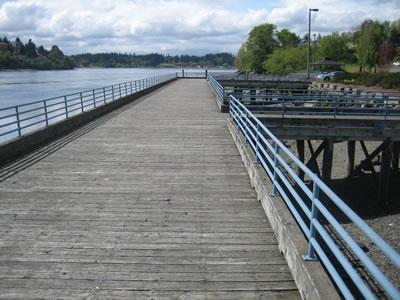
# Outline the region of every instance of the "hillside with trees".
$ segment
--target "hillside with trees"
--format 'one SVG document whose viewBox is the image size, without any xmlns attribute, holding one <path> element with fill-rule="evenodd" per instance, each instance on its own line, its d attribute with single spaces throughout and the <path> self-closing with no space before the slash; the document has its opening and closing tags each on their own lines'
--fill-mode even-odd
<svg viewBox="0 0 400 300">
<path fill-rule="evenodd" d="M 9 40 L 5 37 L 0 40 L 0 69 L 36 69 L 43 70 L 66 69 L 72 69 L 74 65 L 71 59 L 62 52 L 55 44 L 49 51 L 42 46 L 37 47 L 31 39 L 25 44 L 17 37 L 14 42 Z"/>
<path fill-rule="evenodd" d="M 357 65 L 360 72 L 376 72 L 377 68 L 381 68 L 388 65 L 393 61 L 400 60 L 400 19 L 393 22 L 381 22 L 374 20 L 365 20 L 355 31 L 340 33 L 335 32 L 328 35 L 315 37 L 311 44 L 311 58 L 316 61 L 326 58 L 346 64 Z M 308 38 L 307 34 L 302 38 L 286 29 L 278 30 L 274 24 L 261 24 L 250 31 L 247 41 L 240 47 L 235 63 L 237 68 L 243 72 L 286 74 L 293 72 L 306 70 Z"/>
<path fill-rule="evenodd" d="M 164 55 L 155 53 L 149 54 L 131 54 L 109 53 L 87 54 L 75 55 L 71 57 L 73 59 L 77 66 L 82 67 L 182 67 L 203 67 L 210 68 L 214 67 L 231 68 L 234 66 L 235 56 L 229 53 L 207 54 L 203 56 L 185 55 L 176 56 Z"/>
<path fill-rule="evenodd" d="M 186 55 L 172 56 L 155 53 L 149 54 L 131 54 L 111 53 L 83 54 L 68 56 L 63 53 L 58 46 L 54 45 L 49 51 L 42 46 L 37 47 L 31 39 L 25 44 L 18 37 L 12 42 L 5 37 L 0 39 L 0 69 L 31 69 L 46 70 L 69 69 L 76 67 L 91 67 L 114 68 L 153 67 L 191 67 L 195 68 L 199 67 L 212 68 L 230 68 L 234 67 L 235 56 L 229 53 L 225 53 L 207 54 L 203 56 Z"/>
</svg>

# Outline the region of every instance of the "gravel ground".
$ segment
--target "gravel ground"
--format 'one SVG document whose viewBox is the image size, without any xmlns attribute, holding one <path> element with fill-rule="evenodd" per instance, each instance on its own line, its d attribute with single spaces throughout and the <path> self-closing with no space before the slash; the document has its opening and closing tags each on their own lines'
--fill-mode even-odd
<svg viewBox="0 0 400 300">
<path fill-rule="evenodd" d="M 385 199 L 384 203 L 377 201 L 377 195 L 378 187 L 377 178 L 372 174 L 368 174 L 349 180 L 346 179 L 347 161 L 347 143 L 343 142 L 334 144 L 334 157 L 332 171 L 332 181 L 330 185 L 333 190 L 379 234 L 395 249 L 400 252 L 400 184 L 400 172 L 394 173 L 391 178 L 389 198 Z M 373 260 L 390 279 L 400 288 L 400 277 L 399 270 L 390 263 L 371 241 L 362 234 L 354 224 L 344 221 L 343 225 L 351 234 Z M 360 144 L 356 142 L 356 166 L 364 157 Z M 366 142 L 367 150 L 371 153 L 380 143 L 376 142 Z M 297 153 L 294 140 L 285 142 L 293 152 Z M 306 143 L 306 161 L 308 161 L 310 155 Z M 313 142 L 314 152 L 320 142 Z M 321 168 L 322 154 L 317 161 Z M 374 167 L 379 173 L 379 165 Z"/>
</svg>

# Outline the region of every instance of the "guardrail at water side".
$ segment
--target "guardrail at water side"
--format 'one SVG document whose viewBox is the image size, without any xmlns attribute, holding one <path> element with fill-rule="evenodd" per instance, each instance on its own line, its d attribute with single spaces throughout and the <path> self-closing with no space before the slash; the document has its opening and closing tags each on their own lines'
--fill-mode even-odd
<svg viewBox="0 0 400 300">
<path fill-rule="evenodd" d="M 0 142 L 5 142 L 14 138 L 23 136 L 25 134 L 37 129 L 48 126 L 52 124 L 109 103 L 134 94 L 162 83 L 177 77 L 176 73 L 132 81 L 75 93 L 33 102 L 4 108 L 0 108 Z"/>
</svg>

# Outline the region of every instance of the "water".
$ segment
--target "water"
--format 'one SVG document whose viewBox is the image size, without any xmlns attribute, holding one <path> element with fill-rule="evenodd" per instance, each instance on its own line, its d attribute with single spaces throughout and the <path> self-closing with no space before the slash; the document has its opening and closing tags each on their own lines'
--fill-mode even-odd
<svg viewBox="0 0 400 300">
<path fill-rule="evenodd" d="M 135 68 L 129 69 L 125 68 L 117 69 L 105 69 L 101 68 L 95 69 L 83 69 L 79 69 L 59 71 L 12 70 L 0 71 L 0 108 L 12 106 L 77 92 L 83 91 L 110 85 L 149 77 L 178 72 L 178 69 L 155 69 Z"/>
<path fill-rule="evenodd" d="M 136 90 L 142 90 L 144 86 L 117 85 L 122 83 L 136 80 L 181 72 L 181 69 L 155 69 L 135 68 L 107 69 L 99 68 L 97 69 L 80 69 L 60 71 L 9 70 L 0 72 L 0 144 L 24 134 L 74 115 L 94 108 L 94 106 L 102 105 L 114 99 L 114 91 L 116 99 Z M 203 72 L 203 70 L 193 69 L 185 69 L 185 72 Z M 91 90 L 108 86 L 93 93 Z M 116 91 L 109 86 L 116 85 Z M 24 105 L 15 109 L 15 106 L 23 104 Z M 65 97 L 59 96 L 70 95 Z"/>
</svg>

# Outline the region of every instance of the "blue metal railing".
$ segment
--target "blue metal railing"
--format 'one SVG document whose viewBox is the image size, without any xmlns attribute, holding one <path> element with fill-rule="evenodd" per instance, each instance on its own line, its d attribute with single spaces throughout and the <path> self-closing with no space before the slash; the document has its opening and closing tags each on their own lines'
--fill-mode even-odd
<svg viewBox="0 0 400 300">
<path fill-rule="evenodd" d="M 187 71 L 183 69 L 181 72 L 178 72 L 176 73 L 178 78 L 194 78 L 205 79 L 207 76 L 208 71 L 207 70 L 197 71 Z"/>
<path fill-rule="evenodd" d="M 303 90 L 282 90 L 278 91 L 274 90 L 269 93 L 255 95 L 245 94 L 234 94 L 235 98 L 237 99 L 249 109 L 253 112 L 272 114 L 278 114 L 284 117 L 292 115 L 322 115 L 335 117 L 348 115 L 357 116 L 370 116 L 381 117 L 385 119 L 392 116 L 400 116 L 400 97 L 388 96 L 377 97 L 372 95 L 364 95 L 360 96 L 338 92 L 321 93 L 317 91 Z"/>
<path fill-rule="evenodd" d="M 306 260 L 320 259 L 346 300 L 356 298 L 351 290 L 355 287 L 365 299 L 375 299 L 376 296 L 365 279 L 356 268 L 337 242 L 343 243 L 362 264 L 371 276 L 380 286 L 386 294 L 394 299 L 400 299 L 400 292 L 375 264 L 356 242 L 354 237 L 346 230 L 336 216 L 342 214 L 355 225 L 359 228 L 363 235 L 371 240 L 393 264 L 396 268 L 400 268 L 400 255 L 392 248 L 375 232 L 341 199 L 304 164 L 277 138 L 259 121 L 249 109 L 233 96 L 230 96 L 230 115 L 245 137 L 247 142 L 252 148 L 256 155 L 257 163 L 261 164 L 273 183 L 273 195 L 279 194 L 283 199 L 301 228 L 308 240 L 308 251 L 305 257 Z M 296 173 L 293 166 L 300 169 L 310 181 L 307 182 L 301 179 Z M 351 286 L 344 277 L 343 272 L 347 273 L 347 277 L 352 281 Z M 340 265 L 341 271 L 339 271 L 338 264 Z"/>
<path fill-rule="evenodd" d="M 23 135 L 36 129 L 47 126 L 59 121 L 69 118 L 73 116 L 98 107 L 144 90 L 172 79 L 177 78 L 176 73 L 127 82 L 105 87 L 80 92 L 52 98 L 9 107 L 4 108 L 0 108 L 0 142 L 4 142 Z"/>
<path fill-rule="evenodd" d="M 208 73 L 207 76 L 207 80 L 213 89 L 219 100 L 222 105 L 224 102 L 224 88 L 215 78 L 211 73 Z"/>
</svg>

